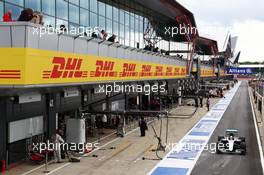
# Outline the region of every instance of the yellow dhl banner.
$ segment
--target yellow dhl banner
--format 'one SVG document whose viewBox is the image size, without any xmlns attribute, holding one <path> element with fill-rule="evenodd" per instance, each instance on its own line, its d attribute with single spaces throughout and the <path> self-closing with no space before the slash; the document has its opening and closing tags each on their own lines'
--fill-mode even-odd
<svg viewBox="0 0 264 175">
<path fill-rule="evenodd" d="M 109 81 L 123 81 L 134 80 L 157 79 L 165 79 L 186 77 L 186 70 L 185 66 L 176 66 L 146 62 L 135 60 L 120 59 L 116 58 L 103 57 L 92 55 L 86 55 L 51 51 L 28 48 L 0 48 L 1 57 L 0 72 L 0 85 L 25 85 L 48 84 L 79 83 Z M 202 76 L 214 76 L 212 70 L 202 70 Z"/>
</svg>

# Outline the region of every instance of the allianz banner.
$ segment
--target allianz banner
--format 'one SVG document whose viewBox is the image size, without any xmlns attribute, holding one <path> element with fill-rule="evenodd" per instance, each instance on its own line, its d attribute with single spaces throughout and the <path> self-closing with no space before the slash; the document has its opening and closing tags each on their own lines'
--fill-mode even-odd
<svg viewBox="0 0 264 175">
<path fill-rule="evenodd" d="M 254 73 L 251 68 L 245 68 L 233 67 L 229 67 L 225 70 L 227 70 L 227 74 L 254 74 Z"/>
</svg>

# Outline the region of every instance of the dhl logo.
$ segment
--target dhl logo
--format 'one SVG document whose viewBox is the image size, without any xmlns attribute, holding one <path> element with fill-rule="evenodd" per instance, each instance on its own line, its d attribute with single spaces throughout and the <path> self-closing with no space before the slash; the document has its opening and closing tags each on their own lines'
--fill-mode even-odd
<svg viewBox="0 0 264 175">
<path fill-rule="evenodd" d="M 186 71 L 187 73 L 186 68 L 178 68 L 178 67 L 174 69 L 174 76 L 182 75 L 186 75 Z"/>
<path fill-rule="evenodd" d="M 213 70 L 202 70 L 201 73 L 203 75 L 213 75 Z"/>
<path fill-rule="evenodd" d="M 163 66 L 156 66 L 156 73 L 155 71 L 154 76 L 163 76 Z"/>
<path fill-rule="evenodd" d="M 186 72 L 186 68 L 181 68 L 180 76 L 181 75 L 186 75 L 187 71 Z"/>
<path fill-rule="evenodd" d="M 180 74 L 180 68 L 174 68 L 174 76 L 176 76 Z"/>
<path fill-rule="evenodd" d="M 90 77 L 117 77 L 117 73 L 118 72 L 114 71 L 114 68 L 115 62 L 111 61 L 97 60 L 96 63 L 96 69 L 95 71 L 91 71 L 90 73 Z"/>
<path fill-rule="evenodd" d="M 74 58 L 69 58 L 67 59 L 63 57 L 54 57 L 52 62 L 53 66 L 52 71 L 43 71 L 43 78 L 46 79 L 66 78 L 84 78 L 88 77 L 88 72 L 86 71 L 81 71 L 82 59 Z"/>
<path fill-rule="evenodd" d="M 138 72 L 136 72 L 136 64 L 134 64 L 124 63 L 123 66 L 123 70 L 124 71 L 120 72 L 119 77 L 136 77 L 138 76 Z"/>
<path fill-rule="evenodd" d="M 152 76 L 151 67 L 152 69 L 151 65 L 142 65 L 142 72 L 141 70 L 140 74 L 141 77 L 148 76 Z"/>
<path fill-rule="evenodd" d="M 21 71 L 19 70 L 0 70 L 0 79 L 21 79 Z"/>
<path fill-rule="evenodd" d="M 172 76 L 173 74 L 173 68 L 171 67 L 167 67 L 166 70 L 166 76 Z"/>
</svg>

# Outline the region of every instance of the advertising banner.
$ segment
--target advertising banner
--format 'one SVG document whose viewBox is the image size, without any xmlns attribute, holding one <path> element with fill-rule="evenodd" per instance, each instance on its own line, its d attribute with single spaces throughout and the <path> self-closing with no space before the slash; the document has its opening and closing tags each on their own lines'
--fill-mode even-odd
<svg viewBox="0 0 264 175">
<path fill-rule="evenodd" d="M 227 70 L 227 74 L 253 74 L 253 72 L 251 68 L 244 68 L 232 67 L 228 67 Z"/>
<path fill-rule="evenodd" d="M 125 59 L 104 57 L 93 55 L 85 55 L 52 51 L 27 48 L 0 48 L 0 50 L 2 57 L 0 67 L 0 85 L 28 85 L 55 84 L 96 82 L 101 81 L 123 81 L 136 80 L 159 79 L 181 78 L 186 76 L 186 66 L 180 66 L 161 64 L 136 60 L 129 60 Z M 213 69 L 202 69 L 202 76 L 214 76 Z"/>
</svg>

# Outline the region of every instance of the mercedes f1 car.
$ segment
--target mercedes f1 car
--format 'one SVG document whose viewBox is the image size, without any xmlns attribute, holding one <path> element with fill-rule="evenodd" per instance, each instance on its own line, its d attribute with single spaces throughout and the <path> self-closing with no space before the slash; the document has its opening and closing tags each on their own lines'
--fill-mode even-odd
<svg viewBox="0 0 264 175">
<path fill-rule="evenodd" d="M 246 153 L 246 146 L 245 137 L 238 137 L 238 130 L 234 129 L 227 129 L 225 133 L 225 136 L 218 136 L 218 141 L 216 145 L 216 153 L 219 154 L 223 153 L 238 154 L 245 155 Z"/>
</svg>

